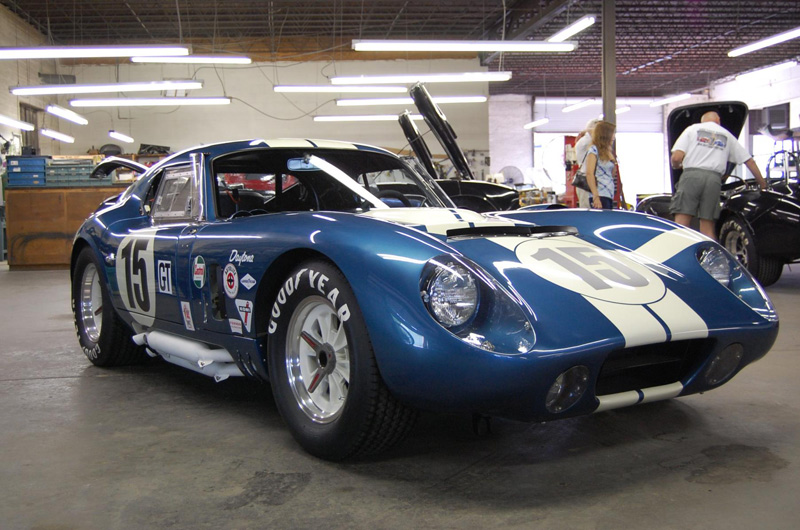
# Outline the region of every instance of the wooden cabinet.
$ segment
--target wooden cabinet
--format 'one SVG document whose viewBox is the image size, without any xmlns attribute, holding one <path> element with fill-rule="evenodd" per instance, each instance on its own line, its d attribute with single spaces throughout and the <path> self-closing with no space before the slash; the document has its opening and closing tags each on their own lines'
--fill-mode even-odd
<svg viewBox="0 0 800 530">
<path fill-rule="evenodd" d="M 98 206 L 103 200 L 122 192 L 125 187 L 112 187 L 60 188 L 38 188 L 8 189 L 6 193 L 6 224 L 8 256 L 8 263 L 11 270 L 65 268 L 69 267 L 73 237 L 82 223 Z"/>
</svg>

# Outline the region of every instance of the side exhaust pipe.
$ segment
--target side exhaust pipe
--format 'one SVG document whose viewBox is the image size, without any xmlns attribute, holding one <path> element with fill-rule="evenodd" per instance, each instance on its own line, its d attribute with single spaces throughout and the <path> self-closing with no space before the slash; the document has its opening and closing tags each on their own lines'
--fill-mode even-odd
<svg viewBox="0 0 800 530">
<path fill-rule="evenodd" d="M 213 378 L 218 382 L 222 381 L 232 376 L 236 377 L 244 375 L 235 363 L 231 354 L 225 348 L 211 347 L 205 343 L 154 330 L 139 334 L 133 337 L 134 342 L 139 345 L 145 345 L 148 349 L 153 351 L 169 362 Z"/>
</svg>

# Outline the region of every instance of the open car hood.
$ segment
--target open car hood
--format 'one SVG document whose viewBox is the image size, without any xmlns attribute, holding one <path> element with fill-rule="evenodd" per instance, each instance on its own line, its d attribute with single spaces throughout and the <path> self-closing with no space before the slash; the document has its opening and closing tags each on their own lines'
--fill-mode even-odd
<svg viewBox="0 0 800 530">
<path fill-rule="evenodd" d="M 432 99 L 424 85 L 418 83 L 410 89 L 409 93 L 421 115 L 444 149 L 457 172 L 458 178 L 473 180 L 474 176 L 463 153 L 456 140 L 457 136 L 439 107 Z M 416 153 L 413 142 L 406 134 Z M 406 126 L 403 131 L 406 132 Z"/>
<path fill-rule="evenodd" d="M 398 120 L 408 142 L 414 152 L 417 159 L 423 166 L 432 179 L 436 179 L 437 176 L 431 153 L 426 143 L 423 139 L 416 125 L 413 121 L 409 111 L 406 111 L 398 116 Z"/>
<path fill-rule="evenodd" d="M 723 102 L 707 102 L 679 107 L 671 111 L 667 120 L 667 128 L 669 152 L 671 155 L 672 147 L 680 135 L 688 126 L 699 122 L 703 114 L 710 111 L 716 111 L 720 117 L 721 125 L 735 136 L 739 136 L 744 126 L 749 110 L 745 103 L 737 101 L 725 101 Z M 671 169 L 672 186 L 674 191 L 682 173 L 682 169 Z"/>
</svg>

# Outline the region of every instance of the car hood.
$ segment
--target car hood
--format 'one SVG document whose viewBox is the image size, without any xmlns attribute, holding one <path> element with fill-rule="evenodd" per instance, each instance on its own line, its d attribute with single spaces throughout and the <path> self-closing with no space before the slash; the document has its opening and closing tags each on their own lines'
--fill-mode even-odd
<svg viewBox="0 0 800 530">
<path fill-rule="evenodd" d="M 721 102 L 707 102 L 679 107 L 671 111 L 667 120 L 667 128 L 669 152 L 671 153 L 672 148 L 680 135 L 688 126 L 700 122 L 701 117 L 707 112 L 714 111 L 719 114 L 722 127 L 728 130 L 736 137 L 740 135 L 748 115 L 748 108 L 745 103 L 737 101 L 725 101 Z M 682 173 L 682 169 L 671 169 L 673 192 Z"/>
<path fill-rule="evenodd" d="M 488 272 L 527 306 L 542 344 L 559 344 L 558 334 L 569 333 L 584 344 L 597 340 L 627 347 L 676 340 L 701 339 L 707 337 L 710 330 L 753 321 L 753 309 L 744 304 L 708 304 L 709 297 L 730 297 L 734 295 L 701 268 L 696 257 L 699 247 L 714 244 L 697 233 L 656 218 L 620 212 L 613 214 L 568 211 L 514 213 L 510 216 L 483 215 L 467 210 L 445 209 L 395 209 L 368 211 L 365 216 L 411 227 L 435 236 L 456 253 L 467 258 Z M 583 322 L 587 325 L 570 326 L 561 321 L 568 314 L 568 322 Z M 772 310 L 766 305 L 762 311 L 766 317 Z"/>
</svg>

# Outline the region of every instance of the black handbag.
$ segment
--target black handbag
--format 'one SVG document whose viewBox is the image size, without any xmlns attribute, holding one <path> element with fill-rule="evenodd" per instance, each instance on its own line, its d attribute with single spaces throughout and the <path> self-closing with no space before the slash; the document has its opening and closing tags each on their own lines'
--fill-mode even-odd
<svg viewBox="0 0 800 530">
<path fill-rule="evenodd" d="M 582 189 L 586 191 L 590 192 L 591 190 L 588 183 L 586 174 L 582 171 L 578 170 L 575 174 L 572 181 L 572 185 L 573 187 Z"/>
<path fill-rule="evenodd" d="M 588 184 L 586 173 L 578 169 L 575 174 L 572 180 L 572 187 L 579 188 L 588 192 L 592 192 Z M 588 155 L 588 149 L 584 159 L 579 167 L 583 167 L 585 160 Z"/>
</svg>

